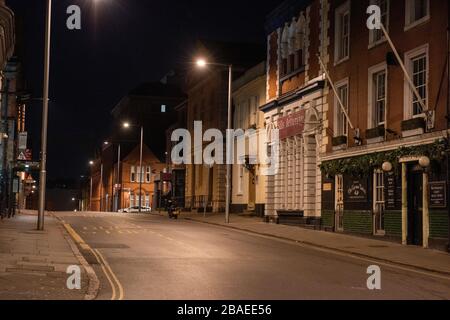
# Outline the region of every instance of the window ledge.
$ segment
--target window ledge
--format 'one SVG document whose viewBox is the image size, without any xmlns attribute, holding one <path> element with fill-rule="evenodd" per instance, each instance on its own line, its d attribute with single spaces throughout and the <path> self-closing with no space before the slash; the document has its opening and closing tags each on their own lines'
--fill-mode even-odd
<svg viewBox="0 0 450 320">
<path fill-rule="evenodd" d="M 339 60 L 334 63 L 334 66 L 337 66 L 349 60 L 350 60 L 350 56 L 348 56 Z"/>
<path fill-rule="evenodd" d="M 404 30 L 406 32 L 420 25 L 427 23 L 430 19 L 430 15 L 427 15 L 427 16 L 418 20 L 407 25 L 405 25 Z"/>
<path fill-rule="evenodd" d="M 305 66 L 303 66 L 298 69 L 281 77 L 280 80 L 280 82 L 285 82 L 285 81 L 290 79 L 304 72 L 305 70 Z"/>
<path fill-rule="evenodd" d="M 381 45 L 386 43 L 387 41 L 387 40 L 384 36 L 382 39 L 374 42 L 371 42 L 368 47 L 368 50 L 375 48 Z"/>
</svg>

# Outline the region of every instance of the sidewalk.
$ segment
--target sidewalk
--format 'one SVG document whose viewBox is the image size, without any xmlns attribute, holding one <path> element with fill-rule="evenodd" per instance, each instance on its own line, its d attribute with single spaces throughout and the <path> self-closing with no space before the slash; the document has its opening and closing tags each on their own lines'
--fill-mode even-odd
<svg viewBox="0 0 450 320">
<path fill-rule="evenodd" d="M 47 215 L 45 223 L 46 230 L 42 232 L 36 231 L 36 225 L 37 217 L 32 211 L 18 215 L 14 218 L 0 221 L 0 300 L 84 300 L 88 291 L 89 281 L 85 271 L 75 254 L 65 232 L 60 224 L 53 218 Z M 73 265 L 80 266 L 82 272 L 82 290 L 67 290 L 66 283 L 69 276 L 66 272 L 68 267 Z"/>
<path fill-rule="evenodd" d="M 417 269 L 424 271 L 436 272 L 450 277 L 450 256 L 448 253 L 435 250 L 427 250 L 418 247 L 404 246 L 397 243 L 342 234 L 310 230 L 298 227 L 263 223 L 260 218 L 244 217 L 233 215 L 230 217 L 231 223 L 228 225 L 224 223 L 224 215 L 213 215 L 209 214 L 205 219 L 202 214 L 186 213 L 180 217 L 193 221 L 217 225 L 258 234 L 295 242 L 324 249 L 328 249 L 357 256 Z"/>
</svg>

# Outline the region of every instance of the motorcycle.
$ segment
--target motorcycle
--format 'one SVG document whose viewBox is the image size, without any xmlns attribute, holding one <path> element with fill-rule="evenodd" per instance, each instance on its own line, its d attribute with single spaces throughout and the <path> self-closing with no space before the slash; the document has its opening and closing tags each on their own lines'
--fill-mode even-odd
<svg viewBox="0 0 450 320">
<path fill-rule="evenodd" d="M 180 214 L 180 209 L 176 207 L 175 203 L 169 199 L 167 208 L 168 214 L 170 219 L 174 219 L 177 220 Z"/>
</svg>

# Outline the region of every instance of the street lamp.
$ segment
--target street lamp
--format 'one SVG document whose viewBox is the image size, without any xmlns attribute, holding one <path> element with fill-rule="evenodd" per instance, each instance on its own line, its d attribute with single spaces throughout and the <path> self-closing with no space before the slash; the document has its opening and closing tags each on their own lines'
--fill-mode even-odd
<svg viewBox="0 0 450 320">
<path fill-rule="evenodd" d="M 43 94 L 42 128 L 41 131 L 41 155 L 40 172 L 39 191 L 38 214 L 38 219 L 37 228 L 40 232 L 44 230 L 45 207 L 46 191 L 47 167 L 47 153 L 48 131 L 48 115 L 49 93 L 50 67 L 51 39 L 52 8 L 52 0 L 47 0 L 46 13 L 44 57 L 44 71 Z"/>
<path fill-rule="evenodd" d="M 89 207 L 89 211 L 92 211 L 92 205 L 93 189 L 93 181 L 92 170 L 91 168 L 90 181 L 90 190 Z M 92 168 L 94 164 L 94 161 L 89 161 L 89 164 L 91 167 Z"/>
<path fill-rule="evenodd" d="M 232 148 L 232 135 L 229 133 L 232 129 L 232 79 L 233 65 L 229 64 L 213 63 L 209 62 L 203 58 L 198 58 L 195 64 L 200 68 L 204 68 L 208 65 L 213 65 L 223 67 L 227 67 L 229 72 L 228 83 L 228 123 L 227 127 L 228 131 L 227 136 L 227 147 L 226 172 L 226 196 L 225 221 L 228 225 L 230 222 L 230 215 L 231 193 L 231 171 L 232 167 L 231 165 L 232 159 L 230 159 L 232 154 L 231 150 Z"/>
<path fill-rule="evenodd" d="M 143 154 L 144 134 L 144 128 L 141 124 L 140 129 L 140 158 L 139 179 L 139 213 L 143 212 L 142 211 L 142 194 L 143 172 L 143 165 L 142 167 L 143 161 Z M 127 122 L 123 123 L 123 125 L 124 129 L 128 129 L 132 127 L 137 127 L 139 126 L 134 126 Z"/>
<path fill-rule="evenodd" d="M 42 128 L 41 139 L 41 153 L 40 176 L 39 192 L 38 223 L 37 229 L 40 231 L 44 231 L 44 224 L 46 188 L 46 181 L 47 173 L 46 169 L 47 159 L 47 142 L 48 120 L 49 85 L 50 56 L 51 36 L 51 22 L 52 0 L 47 0 L 47 13 L 45 31 L 45 48 L 44 71 L 43 100 Z"/>
</svg>

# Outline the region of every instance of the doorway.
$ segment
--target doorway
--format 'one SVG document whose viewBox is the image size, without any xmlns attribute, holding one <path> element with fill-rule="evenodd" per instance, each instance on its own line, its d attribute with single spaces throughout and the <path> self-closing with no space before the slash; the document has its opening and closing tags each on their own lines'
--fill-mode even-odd
<svg viewBox="0 0 450 320">
<path fill-rule="evenodd" d="M 423 171 L 418 164 L 410 167 L 408 178 L 408 245 L 423 246 Z"/>
</svg>

